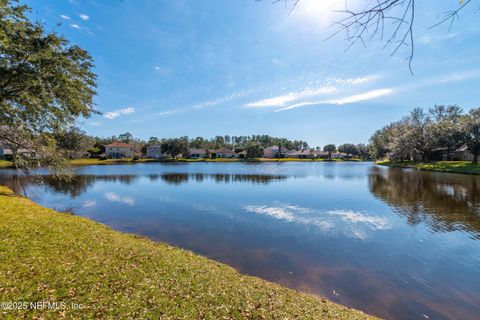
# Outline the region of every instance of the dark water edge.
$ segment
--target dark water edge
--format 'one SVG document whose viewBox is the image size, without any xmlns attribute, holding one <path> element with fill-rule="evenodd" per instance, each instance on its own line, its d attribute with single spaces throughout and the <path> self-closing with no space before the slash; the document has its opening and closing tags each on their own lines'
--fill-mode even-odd
<svg viewBox="0 0 480 320">
<path fill-rule="evenodd" d="M 385 168 L 363 163 L 278 163 L 273 164 L 213 163 L 196 164 L 144 164 L 132 166 L 95 166 L 79 168 L 78 177 L 70 183 L 60 182 L 46 176 L 42 184 L 35 184 L 27 177 L 15 175 L 10 171 L 0 172 L 0 184 L 6 184 L 43 205 L 60 210 L 70 207 L 78 214 L 109 225 L 118 230 L 135 233 L 187 249 L 230 265 L 244 273 L 254 275 L 303 291 L 321 295 L 342 304 L 390 319 L 477 319 L 480 312 L 480 177 L 419 171 L 412 169 Z"/>
</svg>

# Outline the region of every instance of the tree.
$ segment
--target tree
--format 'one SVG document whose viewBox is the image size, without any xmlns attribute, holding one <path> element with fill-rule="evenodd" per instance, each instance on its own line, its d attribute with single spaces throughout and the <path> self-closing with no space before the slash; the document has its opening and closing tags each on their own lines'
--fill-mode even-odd
<svg viewBox="0 0 480 320">
<path fill-rule="evenodd" d="M 369 157 L 369 146 L 362 143 L 358 144 L 357 145 L 358 156 L 363 160 L 367 160 Z"/>
<path fill-rule="evenodd" d="M 344 144 L 343 144 L 338 147 L 338 151 L 346 154 L 348 159 L 349 155 L 350 156 L 354 157 L 359 155 L 358 149 L 356 145 L 348 143 Z"/>
<path fill-rule="evenodd" d="M 384 47 L 392 46 L 392 55 L 396 54 L 401 48 L 407 48 L 409 52 L 407 59 L 410 71 L 413 75 L 412 64 L 415 49 L 414 38 L 414 31 L 416 12 L 417 9 L 415 0 L 379 0 L 375 1 L 368 1 L 356 10 L 349 9 L 347 0 L 344 10 L 336 10 L 336 12 L 345 15 L 340 19 L 332 22 L 333 32 L 328 39 L 345 32 L 346 40 L 350 43 L 347 49 L 358 43 L 366 47 L 366 42 L 376 39 L 386 42 Z M 444 23 L 449 23 L 451 28 L 455 20 L 463 9 L 473 1 L 471 0 L 459 0 L 452 9 L 444 14 L 443 19 L 432 21 L 431 28 L 436 27 Z M 284 2 L 287 8 L 288 2 L 292 3 L 290 9 L 290 14 L 302 0 L 274 0 L 273 3 Z M 474 13 L 479 12 L 476 9 Z"/>
<path fill-rule="evenodd" d="M 17 1 L 0 0 L 0 139 L 9 145 L 13 151 L 13 160 L 15 165 L 26 170 L 30 167 L 41 165 L 54 170 L 54 174 L 61 174 L 66 161 L 55 153 L 56 147 L 53 132 L 68 128 L 79 117 L 87 118 L 94 112 L 93 99 L 95 94 L 96 76 L 92 71 L 94 61 L 88 52 L 77 46 L 69 44 L 67 39 L 54 33 L 47 33 L 41 23 L 30 21 L 25 14 L 30 10 L 27 6 L 17 5 Z"/>
<path fill-rule="evenodd" d="M 331 160 L 332 156 L 333 153 L 337 150 L 335 145 L 333 144 L 329 144 L 325 146 L 324 145 L 323 151 L 328 153 L 328 159 Z"/>
<path fill-rule="evenodd" d="M 160 139 L 156 137 L 150 137 L 147 143 L 149 145 L 158 144 L 160 143 Z"/>
<path fill-rule="evenodd" d="M 73 126 L 68 129 L 55 132 L 54 137 L 57 143 L 57 146 L 60 152 L 64 153 L 66 157 L 70 159 L 75 158 L 81 157 L 88 152 L 88 150 L 93 148 L 95 141 L 94 139 L 86 135 L 86 133 L 78 128 Z"/>
<path fill-rule="evenodd" d="M 463 118 L 463 126 L 465 134 L 466 140 L 465 138 L 467 148 L 473 155 L 473 163 L 478 163 L 478 156 L 480 152 L 480 108 L 476 108 L 470 110 L 468 114 Z"/>
<path fill-rule="evenodd" d="M 264 150 L 262 146 L 258 143 L 249 143 L 246 147 L 245 149 L 246 153 L 246 158 L 251 159 L 260 158 L 263 156 Z"/>
<path fill-rule="evenodd" d="M 180 137 L 182 138 L 178 138 L 168 139 L 164 140 L 161 145 L 162 152 L 169 154 L 174 160 L 177 156 L 182 154 L 185 155 L 188 153 L 188 137 Z"/>
<path fill-rule="evenodd" d="M 118 139 L 125 143 L 131 143 L 134 138 L 132 134 L 128 132 L 121 134 L 118 136 Z"/>
<path fill-rule="evenodd" d="M 453 105 L 446 107 L 442 105 L 437 105 L 429 109 L 429 113 L 430 113 L 435 122 L 432 126 L 432 140 L 433 138 L 437 147 L 446 149 L 448 160 L 451 160 L 454 151 L 465 145 L 465 133 L 462 127 L 461 122 L 463 111 L 460 107 Z"/>
</svg>

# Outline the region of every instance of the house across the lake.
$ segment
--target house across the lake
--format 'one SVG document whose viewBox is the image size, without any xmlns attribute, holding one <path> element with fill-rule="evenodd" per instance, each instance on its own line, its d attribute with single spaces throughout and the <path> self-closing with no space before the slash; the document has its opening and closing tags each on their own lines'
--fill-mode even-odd
<svg viewBox="0 0 480 320">
<path fill-rule="evenodd" d="M 133 158 L 135 154 L 134 150 L 135 150 L 133 145 L 122 142 L 114 142 L 110 144 L 105 146 L 105 154 L 107 158 Z"/>
<path fill-rule="evenodd" d="M 272 146 L 264 149 L 264 153 L 263 157 L 266 158 L 285 158 L 288 151 L 284 148 L 279 146 Z"/>
<path fill-rule="evenodd" d="M 193 159 L 209 158 L 210 154 L 208 150 L 206 149 L 201 149 L 191 148 L 193 149 L 189 149 L 189 157 Z"/>
<path fill-rule="evenodd" d="M 152 158 L 157 159 L 165 158 L 166 156 L 162 151 L 161 145 L 159 144 L 154 144 L 146 147 L 146 155 L 148 158 Z"/>
<path fill-rule="evenodd" d="M 223 147 L 216 150 L 214 150 L 210 152 L 211 156 L 211 158 L 238 158 L 238 154 L 232 150 L 231 150 L 227 148 Z"/>
<path fill-rule="evenodd" d="M 307 159 L 315 158 L 315 154 L 312 152 L 308 150 L 301 150 L 297 151 L 292 151 L 287 153 L 286 156 L 288 158 Z"/>
</svg>

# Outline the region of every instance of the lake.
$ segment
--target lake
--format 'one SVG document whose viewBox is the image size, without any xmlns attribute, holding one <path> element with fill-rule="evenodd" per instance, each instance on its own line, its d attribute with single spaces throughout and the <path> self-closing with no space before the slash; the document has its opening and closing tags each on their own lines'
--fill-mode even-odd
<svg viewBox="0 0 480 320">
<path fill-rule="evenodd" d="M 77 178 L 69 183 L 59 182 L 46 175 L 42 184 L 11 170 L 0 170 L 0 184 L 7 185 L 42 205 L 87 217 L 121 231 L 139 234 L 199 253 L 232 266 L 243 273 L 253 275 L 303 291 L 321 295 L 333 301 L 390 319 L 478 319 L 480 314 L 480 176 L 460 175 L 381 167 L 366 163 L 291 163 L 160 163 L 77 167 Z"/>
</svg>

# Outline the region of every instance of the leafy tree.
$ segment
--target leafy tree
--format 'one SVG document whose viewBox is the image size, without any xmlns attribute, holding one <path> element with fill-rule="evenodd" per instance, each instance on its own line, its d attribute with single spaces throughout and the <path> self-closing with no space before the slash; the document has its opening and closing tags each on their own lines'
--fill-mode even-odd
<svg viewBox="0 0 480 320">
<path fill-rule="evenodd" d="M 262 146 L 260 144 L 256 143 L 251 143 L 247 145 L 245 149 L 246 153 L 246 158 L 251 159 L 260 158 L 263 156 L 264 150 Z"/>
<path fill-rule="evenodd" d="M 368 146 L 364 144 L 360 143 L 361 144 L 357 144 L 358 157 L 359 156 L 362 160 L 367 160 L 369 157 L 369 146 Z"/>
<path fill-rule="evenodd" d="M 179 155 L 183 154 L 184 155 L 188 153 L 188 137 L 182 137 L 180 138 L 167 139 L 163 141 L 162 142 L 161 146 L 162 152 L 169 154 L 173 159 L 174 159 Z"/>
<path fill-rule="evenodd" d="M 147 143 L 149 145 L 158 144 L 160 143 L 160 139 L 156 137 L 150 137 Z"/>
<path fill-rule="evenodd" d="M 59 151 L 64 153 L 67 158 L 80 158 L 85 154 L 93 147 L 95 143 L 94 139 L 90 137 L 83 131 L 76 127 L 73 126 L 68 129 L 55 132 L 54 135 Z"/>
<path fill-rule="evenodd" d="M 133 135 L 131 133 L 127 132 L 126 133 L 120 134 L 118 137 L 118 139 L 125 143 L 129 143 L 133 141 L 134 139 Z"/>
<path fill-rule="evenodd" d="M 337 149 L 335 145 L 333 144 L 329 144 L 325 146 L 324 146 L 323 150 L 325 153 L 326 151 L 328 155 L 328 159 L 331 160 L 332 156 L 333 153 L 336 152 Z"/>
<path fill-rule="evenodd" d="M 0 139 L 12 147 L 15 166 L 26 169 L 40 165 L 53 169 L 55 174 L 61 174 L 66 162 L 55 153 L 56 143 L 52 133 L 70 127 L 78 117 L 89 117 L 94 111 L 93 100 L 96 84 L 96 75 L 92 72 L 93 61 L 88 52 L 77 46 L 69 44 L 68 40 L 58 34 L 46 32 L 40 22 L 31 22 L 26 15 L 30 9 L 26 6 L 18 5 L 16 1 L 0 0 Z"/>
<path fill-rule="evenodd" d="M 480 152 L 480 108 L 476 108 L 470 110 L 468 114 L 463 118 L 463 126 L 465 134 L 465 138 L 467 148 L 473 155 L 473 163 L 478 163 L 478 156 Z"/>
<path fill-rule="evenodd" d="M 429 112 L 435 121 L 432 127 L 432 136 L 438 148 L 445 148 L 447 153 L 448 160 L 451 160 L 454 151 L 461 147 L 465 144 L 465 133 L 461 125 L 461 120 L 463 112 L 461 108 L 454 105 L 446 107 L 442 105 L 437 105 L 430 109 Z"/>
<path fill-rule="evenodd" d="M 347 157 L 352 156 L 358 156 L 359 153 L 356 145 L 348 143 L 347 143 L 339 146 L 338 147 L 338 151 L 343 153 L 347 154 Z"/>
</svg>

